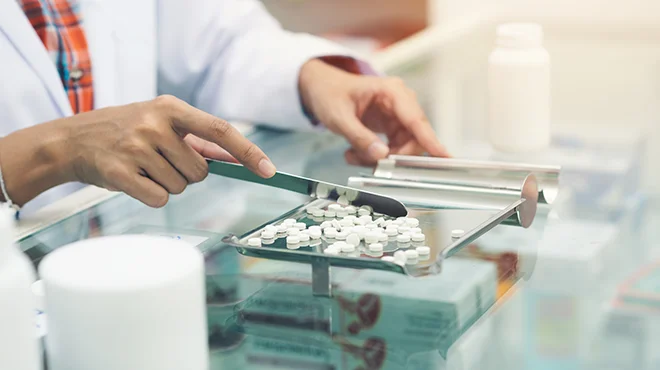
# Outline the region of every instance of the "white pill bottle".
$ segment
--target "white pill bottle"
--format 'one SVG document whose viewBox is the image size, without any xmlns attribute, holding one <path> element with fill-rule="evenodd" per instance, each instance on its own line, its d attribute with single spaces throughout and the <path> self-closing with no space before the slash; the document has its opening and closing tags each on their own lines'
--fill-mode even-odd
<svg viewBox="0 0 660 370">
<path fill-rule="evenodd" d="M 497 26 L 496 47 L 489 57 L 488 78 L 489 112 L 489 138 L 494 149 L 504 152 L 514 153 L 537 152 L 549 146 L 551 137 L 550 127 L 551 89 L 550 75 L 551 65 L 549 53 L 543 46 L 543 30 L 540 25 L 531 23 L 510 23 Z"/>
<path fill-rule="evenodd" d="M 14 244 L 13 239 L 15 237 L 14 212 L 0 205 L 0 370 L 36 370 L 41 369 L 42 360 L 38 340 L 35 320 L 36 316 L 36 300 L 30 288 L 36 277 L 34 268 L 28 257 Z"/>
</svg>

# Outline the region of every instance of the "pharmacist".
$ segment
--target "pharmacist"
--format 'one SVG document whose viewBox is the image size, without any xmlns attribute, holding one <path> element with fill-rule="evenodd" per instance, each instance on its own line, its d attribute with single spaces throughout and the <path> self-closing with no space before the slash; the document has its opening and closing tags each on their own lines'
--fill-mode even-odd
<svg viewBox="0 0 660 370">
<path fill-rule="evenodd" d="M 368 66 L 349 57 L 347 52 L 336 45 L 311 36 L 284 31 L 257 0 L 11 0 L 0 2 L 0 168 L 2 175 L 0 201 L 23 207 L 28 213 L 88 184 L 124 192 L 152 207 L 164 206 L 170 194 L 179 194 L 189 184 L 203 180 L 208 173 L 204 157 L 238 160 L 260 176 L 271 177 L 276 167 L 265 154 L 223 119 L 263 122 L 290 129 L 312 129 L 319 125 L 345 137 L 352 144 L 345 157 L 350 164 L 370 164 L 390 153 L 446 155 L 412 92 L 397 79 L 368 76 Z M 389 140 L 383 143 L 375 133 L 384 133 Z"/>
</svg>

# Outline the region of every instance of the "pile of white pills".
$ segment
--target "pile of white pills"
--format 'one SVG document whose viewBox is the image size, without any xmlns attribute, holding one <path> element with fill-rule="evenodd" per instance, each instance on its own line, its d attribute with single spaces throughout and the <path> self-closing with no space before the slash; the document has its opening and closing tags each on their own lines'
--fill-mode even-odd
<svg viewBox="0 0 660 370">
<path fill-rule="evenodd" d="M 374 258 L 380 258 L 384 261 L 396 263 L 403 266 L 415 264 L 429 259 L 431 249 L 425 245 L 426 239 L 418 219 L 410 217 L 389 218 L 381 214 L 374 213 L 372 208 L 368 206 L 357 207 L 350 204 L 345 195 L 341 194 L 337 202 L 322 208 L 311 207 L 306 210 L 307 218 L 300 220 L 289 218 L 282 221 L 277 224 L 264 226 L 258 237 L 250 237 L 246 243 L 251 247 L 259 247 L 273 244 L 276 239 L 285 238 L 287 249 L 321 246 L 323 253 L 330 255 L 356 257 L 362 255 Z M 309 225 L 310 220 L 316 224 Z"/>
</svg>

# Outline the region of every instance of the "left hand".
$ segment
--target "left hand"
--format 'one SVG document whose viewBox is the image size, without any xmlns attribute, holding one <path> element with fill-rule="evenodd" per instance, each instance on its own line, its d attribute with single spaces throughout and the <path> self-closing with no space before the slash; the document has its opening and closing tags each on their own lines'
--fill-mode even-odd
<svg viewBox="0 0 660 370">
<path fill-rule="evenodd" d="M 313 116 L 321 122 L 331 131 L 345 137 L 353 147 L 345 152 L 347 163 L 355 165 L 372 165 L 389 154 L 420 155 L 426 152 L 435 157 L 448 157 L 449 153 L 438 140 L 413 91 L 404 85 L 401 79 L 358 75 L 347 72 L 318 60 L 311 60 L 302 67 L 300 74 L 299 87 L 303 104 Z M 386 145 L 376 134 L 384 133 L 388 141 Z"/>
</svg>

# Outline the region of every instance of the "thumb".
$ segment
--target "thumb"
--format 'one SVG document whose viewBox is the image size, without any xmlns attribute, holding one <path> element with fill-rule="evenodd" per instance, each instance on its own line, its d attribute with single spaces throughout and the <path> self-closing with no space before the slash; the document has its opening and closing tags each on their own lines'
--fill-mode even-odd
<svg viewBox="0 0 660 370">
<path fill-rule="evenodd" d="M 336 126 L 340 134 L 344 136 L 359 156 L 366 159 L 367 158 L 374 162 L 387 157 L 389 153 L 389 148 L 375 133 L 370 130 L 355 116 L 349 116 Z"/>
</svg>

